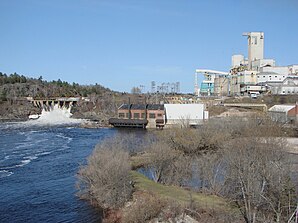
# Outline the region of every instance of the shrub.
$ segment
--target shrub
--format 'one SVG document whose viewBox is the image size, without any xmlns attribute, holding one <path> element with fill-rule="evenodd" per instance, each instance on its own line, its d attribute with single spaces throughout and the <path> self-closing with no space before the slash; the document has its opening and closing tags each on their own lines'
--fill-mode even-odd
<svg viewBox="0 0 298 223">
<path fill-rule="evenodd" d="M 130 199 L 133 188 L 131 182 L 131 177 L 129 173 L 131 169 L 129 162 L 129 153 L 119 148 L 120 143 L 111 139 L 110 138 L 97 146 L 92 154 L 88 159 L 87 165 L 81 167 L 78 173 L 78 181 L 77 185 L 78 189 L 78 193 L 81 198 L 90 200 L 94 204 L 106 209 L 111 208 L 118 208 L 124 205 L 124 203 Z"/>
</svg>

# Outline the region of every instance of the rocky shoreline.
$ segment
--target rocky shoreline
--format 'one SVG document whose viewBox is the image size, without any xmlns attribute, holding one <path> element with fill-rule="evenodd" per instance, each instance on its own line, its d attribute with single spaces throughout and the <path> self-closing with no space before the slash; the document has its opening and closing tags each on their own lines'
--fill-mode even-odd
<svg viewBox="0 0 298 223">
<path fill-rule="evenodd" d="M 21 121 L 25 121 L 29 119 L 29 115 L 33 114 L 37 114 L 40 113 L 40 109 L 37 108 L 33 106 L 34 105 L 26 101 L 19 101 L 15 103 L 10 103 L 7 101 L 5 102 L 1 102 L 0 105 L 0 122 L 4 122 Z"/>
</svg>

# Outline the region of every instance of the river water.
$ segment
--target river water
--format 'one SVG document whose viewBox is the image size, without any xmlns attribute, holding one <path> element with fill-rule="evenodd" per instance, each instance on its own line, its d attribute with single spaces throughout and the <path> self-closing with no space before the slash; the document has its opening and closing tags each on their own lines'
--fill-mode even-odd
<svg viewBox="0 0 298 223">
<path fill-rule="evenodd" d="M 74 127 L 38 125 L 12 124 L 6 124 L 2 123 L 0 126 L 0 223 L 23 222 L 100 222 L 101 218 L 98 212 L 86 202 L 77 198 L 75 185 L 76 181 L 76 174 L 80 164 L 86 164 L 86 159 L 92 152 L 94 146 L 106 137 L 111 136 L 116 133 L 116 129 L 85 129 Z"/>
</svg>

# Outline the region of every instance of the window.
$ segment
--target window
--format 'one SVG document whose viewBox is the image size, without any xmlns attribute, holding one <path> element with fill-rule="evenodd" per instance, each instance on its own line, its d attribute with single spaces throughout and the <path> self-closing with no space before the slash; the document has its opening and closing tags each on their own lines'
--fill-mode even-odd
<svg viewBox="0 0 298 223">
<path fill-rule="evenodd" d="M 252 44 L 255 44 L 256 46 L 257 42 L 257 38 L 258 37 L 254 36 L 252 38 Z"/>
<path fill-rule="evenodd" d="M 125 117 L 125 113 L 119 113 L 118 116 L 120 118 L 124 118 Z"/>
<path fill-rule="evenodd" d="M 145 117 L 145 113 L 141 113 L 141 118 L 144 119 Z"/>
<path fill-rule="evenodd" d="M 129 113 L 126 113 L 126 118 L 129 118 Z"/>
<path fill-rule="evenodd" d="M 162 117 L 162 114 L 158 113 L 157 115 L 158 117 Z"/>
<path fill-rule="evenodd" d="M 139 119 L 140 118 L 140 114 L 138 113 L 134 113 L 133 116 L 134 119 Z"/>
<path fill-rule="evenodd" d="M 155 118 L 155 113 L 149 113 L 149 118 L 152 119 L 150 118 Z"/>
</svg>

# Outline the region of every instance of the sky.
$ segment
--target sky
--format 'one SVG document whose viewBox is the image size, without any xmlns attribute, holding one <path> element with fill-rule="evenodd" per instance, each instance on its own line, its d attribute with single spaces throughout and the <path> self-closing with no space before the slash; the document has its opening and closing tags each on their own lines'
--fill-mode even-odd
<svg viewBox="0 0 298 223">
<path fill-rule="evenodd" d="M 271 58 L 276 60 L 278 66 L 298 64 L 298 0 L 203 0 L 50 0 L 0 0 L 0 71 L 8 74 L 16 72 L 31 77 L 37 77 L 42 76 L 44 80 L 60 80 L 85 84 L 93 84 L 97 83 L 116 91 L 129 92 L 135 86 L 145 85 L 145 91 L 151 91 L 151 81 L 155 81 L 157 85 L 164 83 L 180 82 L 181 92 L 192 93 L 194 89 L 194 77 L 195 69 L 211 69 L 229 72 L 232 54 L 243 54 L 247 58 L 247 39 L 241 33 L 246 32 L 263 31 L 265 36 L 265 58 Z"/>
</svg>

